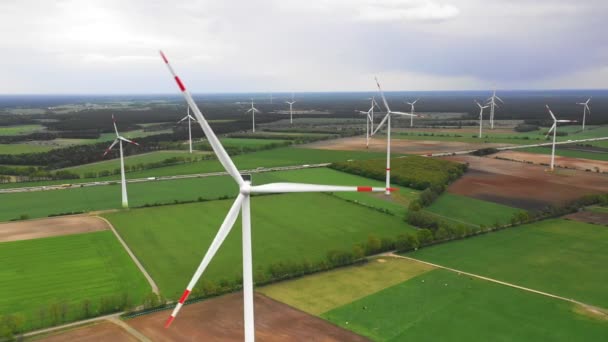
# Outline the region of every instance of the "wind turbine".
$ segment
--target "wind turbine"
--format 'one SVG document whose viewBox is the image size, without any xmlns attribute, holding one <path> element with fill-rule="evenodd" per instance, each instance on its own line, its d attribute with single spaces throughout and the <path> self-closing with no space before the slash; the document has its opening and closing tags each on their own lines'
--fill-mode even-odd
<svg viewBox="0 0 608 342">
<path fill-rule="evenodd" d="M 551 159 L 550 170 L 553 171 L 554 169 L 555 149 L 556 139 L 557 123 L 568 122 L 577 122 L 574 120 L 557 120 L 555 116 L 547 104 L 546 107 L 554 122 L 550 129 L 549 130 L 545 138 L 548 137 L 551 132 L 553 132 L 553 137 L 552 150 Z"/>
<path fill-rule="evenodd" d="M 256 108 L 254 106 L 253 99 L 251 99 L 251 107 L 246 113 L 252 112 L 252 132 L 255 133 L 255 113 L 257 112 L 259 113 L 260 111 Z"/>
<path fill-rule="evenodd" d="M 293 109 L 292 107 L 294 103 L 296 103 L 296 101 L 294 101 L 293 97 L 294 97 L 292 92 L 292 94 L 291 103 L 290 101 L 286 101 L 287 105 L 288 103 L 290 107 L 290 124 L 294 123 L 293 122 L 292 117 L 293 113 Z"/>
<path fill-rule="evenodd" d="M 375 78 L 377 86 L 382 98 L 384 104 L 387 110 L 387 113 L 380 123 L 373 132 L 372 135 L 373 135 L 382 127 L 385 122 L 387 123 L 387 155 L 386 178 L 386 195 L 390 195 L 390 191 L 388 190 L 390 187 L 390 144 L 391 122 L 391 117 L 393 114 L 407 116 L 416 116 L 418 115 L 399 112 L 395 112 L 391 110 L 387 102 L 379 83 L 377 78 Z"/>
<path fill-rule="evenodd" d="M 484 106 L 483 106 L 477 101 L 474 102 L 479 106 L 480 110 L 479 119 L 480 120 L 479 123 L 480 127 L 479 128 L 479 138 L 482 138 L 482 131 L 483 117 L 483 113 L 484 109 L 489 107 L 488 105 Z"/>
<path fill-rule="evenodd" d="M 586 102 L 578 103 L 576 104 L 581 105 L 582 105 L 584 110 L 583 113 L 582 129 L 584 132 L 585 127 L 586 115 L 587 113 L 591 114 L 590 113 L 589 103 L 591 99 L 590 97 Z"/>
<path fill-rule="evenodd" d="M 262 185 L 252 185 L 250 181 L 242 176 L 214 133 L 188 91 L 169 63 L 167 57 L 160 51 L 161 56 L 187 102 L 194 112 L 195 116 L 218 159 L 224 168 L 239 186 L 239 193 L 219 229 L 214 239 L 175 308 L 166 322 L 165 328 L 169 327 L 184 304 L 195 285 L 234 225 L 241 209 L 242 233 L 243 279 L 244 309 L 244 331 L 245 341 L 252 342 L 255 338 L 253 287 L 251 228 L 250 199 L 251 194 L 270 193 L 328 192 L 372 192 L 391 191 L 395 189 L 374 188 L 367 186 L 338 186 L 295 183 L 273 183 Z"/>
<path fill-rule="evenodd" d="M 128 199 L 127 194 L 125 173 L 124 166 L 123 146 L 122 141 L 139 146 L 139 144 L 135 142 L 120 136 L 117 129 L 116 122 L 114 115 L 112 115 L 113 124 L 116 135 L 116 137 L 112 144 L 106 149 L 103 155 L 105 157 L 114 146 L 118 143 L 119 145 L 120 156 L 121 176 L 122 208 L 128 208 Z"/>
<path fill-rule="evenodd" d="M 366 115 L 366 148 L 369 148 L 370 126 L 370 122 L 372 126 L 371 128 L 373 131 L 373 119 L 374 107 L 377 105 L 374 98 L 372 98 L 371 106 L 369 110 L 367 111 L 356 111 L 361 114 Z"/>
<path fill-rule="evenodd" d="M 491 129 L 494 129 L 494 121 L 495 107 L 499 107 L 496 101 L 497 100 L 504 104 L 504 101 L 497 96 L 496 93 L 496 89 L 493 90 L 493 95 L 489 98 L 487 100 L 487 104 L 491 105 L 490 106 L 490 117 Z"/>
<path fill-rule="evenodd" d="M 410 127 L 414 126 L 413 125 L 413 120 L 415 109 L 415 105 L 417 101 L 418 103 L 419 98 L 412 102 L 407 102 L 411 107 L 411 118 Z"/>
<path fill-rule="evenodd" d="M 191 110 L 189 109 L 191 108 L 187 107 L 187 116 L 178 121 L 178 124 L 186 120 L 188 120 L 188 124 L 189 140 L 189 152 L 192 153 L 193 153 L 192 146 L 192 140 L 191 127 L 191 123 L 192 121 L 196 122 L 196 119 L 190 115 L 189 111 Z"/>
</svg>

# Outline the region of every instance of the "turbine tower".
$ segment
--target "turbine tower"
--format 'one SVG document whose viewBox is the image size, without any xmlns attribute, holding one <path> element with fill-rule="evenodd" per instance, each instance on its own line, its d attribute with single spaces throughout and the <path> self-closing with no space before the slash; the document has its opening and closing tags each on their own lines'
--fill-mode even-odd
<svg viewBox="0 0 608 342">
<path fill-rule="evenodd" d="M 251 227 L 250 198 L 251 194 L 276 193 L 322 192 L 373 192 L 390 191 L 394 189 L 374 188 L 367 186 L 338 186 L 295 183 L 273 183 L 262 185 L 252 185 L 251 181 L 244 179 L 214 133 L 188 91 L 181 80 L 176 74 L 161 50 L 161 56 L 184 97 L 194 112 L 195 116 L 219 161 L 227 172 L 239 186 L 239 193 L 219 229 L 214 239 L 175 308 L 166 322 L 165 328 L 169 327 L 184 304 L 192 290 L 237 220 L 238 215 L 241 210 L 242 235 L 244 314 L 244 333 L 245 341 L 252 342 L 255 338 L 254 311 Z"/>
<path fill-rule="evenodd" d="M 190 115 L 190 109 L 191 108 L 187 107 L 187 116 L 178 121 L 178 124 L 186 120 L 188 120 L 188 124 L 189 140 L 189 152 L 193 154 L 192 143 L 191 124 L 192 121 L 196 122 L 196 119 Z"/>
<path fill-rule="evenodd" d="M 377 78 L 375 78 L 377 86 L 383 101 L 384 105 L 387 109 L 387 113 L 380 123 L 373 132 L 372 135 L 373 135 L 383 126 L 386 121 L 387 125 L 387 155 L 386 178 L 386 189 L 387 187 L 386 195 L 390 195 L 390 191 L 388 190 L 390 187 L 390 145 L 391 121 L 391 117 L 394 113 L 395 115 L 410 116 L 416 116 L 418 115 L 399 112 L 395 112 L 391 110 L 387 102 L 379 83 Z"/>
<path fill-rule="evenodd" d="M 413 121 L 415 109 L 415 104 L 418 102 L 419 98 L 412 102 L 407 102 L 411 107 L 411 112 L 410 112 L 412 115 L 410 119 L 411 119 L 410 123 L 410 127 L 413 127 Z"/>
<path fill-rule="evenodd" d="M 119 146 L 120 156 L 121 180 L 122 205 L 123 208 L 128 208 L 128 201 L 126 185 L 126 180 L 124 166 L 123 146 L 122 141 L 139 146 L 139 144 L 123 137 L 118 133 L 116 122 L 114 115 L 112 115 L 113 124 L 116 136 L 115 140 L 113 142 L 105 151 L 103 155 L 105 157 L 112 149 L 118 142 Z"/>
<path fill-rule="evenodd" d="M 370 128 L 370 122 L 371 124 L 371 130 L 373 130 L 373 119 L 374 107 L 377 105 L 374 98 L 372 98 L 371 108 L 367 111 L 355 111 L 361 114 L 366 115 L 366 148 L 369 148 Z"/>
<path fill-rule="evenodd" d="M 489 107 L 488 105 L 484 106 L 482 106 L 479 102 L 475 101 L 475 103 L 479 106 L 480 110 L 479 119 L 479 138 L 482 138 L 482 131 L 483 117 L 483 113 L 484 109 Z"/>
<path fill-rule="evenodd" d="M 494 89 L 491 97 L 487 99 L 487 104 L 490 105 L 490 119 L 491 129 L 494 129 L 494 123 L 495 107 L 499 107 L 496 101 L 497 100 L 504 104 L 504 101 L 497 96 L 496 93 L 496 89 Z"/>
<path fill-rule="evenodd" d="M 574 120 L 557 120 L 555 116 L 547 104 L 546 107 L 553 120 L 553 124 L 549 130 L 545 138 L 550 134 L 553 132 L 553 136 L 552 151 L 551 158 L 550 171 L 554 171 L 555 148 L 556 143 L 556 139 L 557 123 L 573 122 L 577 122 Z"/>
<path fill-rule="evenodd" d="M 290 101 L 286 101 L 287 105 L 288 103 L 290 107 L 290 124 L 294 123 L 293 122 L 293 104 L 297 102 L 293 99 L 294 97 L 292 92 L 292 94 L 291 103 Z"/>
<path fill-rule="evenodd" d="M 584 110 L 583 109 L 583 114 L 582 129 L 584 132 L 585 128 L 586 117 L 587 113 L 591 114 L 590 113 L 589 103 L 591 99 L 590 97 L 586 102 L 578 103 L 576 104 L 581 105 L 582 105 Z"/>
<path fill-rule="evenodd" d="M 255 113 L 257 112 L 259 113 L 260 111 L 256 108 L 254 106 L 253 99 L 251 99 L 251 107 L 246 113 L 252 112 L 252 132 L 255 133 Z"/>
</svg>

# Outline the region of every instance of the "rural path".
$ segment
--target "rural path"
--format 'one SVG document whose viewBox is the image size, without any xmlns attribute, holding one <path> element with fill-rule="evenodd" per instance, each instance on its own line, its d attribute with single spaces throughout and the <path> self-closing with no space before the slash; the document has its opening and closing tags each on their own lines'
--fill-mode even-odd
<svg viewBox="0 0 608 342">
<path fill-rule="evenodd" d="M 114 318 L 119 319 L 117 318 L 125 312 L 119 312 L 113 314 L 107 315 L 79 321 L 43 329 L 31 331 L 23 334 L 24 337 L 28 337 L 36 335 L 44 334 L 52 332 L 57 331 L 88 324 L 104 320 L 108 320 Z"/>
<path fill-rule="evenodd" d="M 157 295 L 159 295 L 159 289 L 155 282 L 128 246 L 113 226 L 110 221 L 105 218 L 100 216 L 95 216 L 105 221 L 124 248 L 145 277 L 149 283 L 151 287 L 153 292 Z"/>
<path fill-rule="evenodd" d="M 119 318 L 117 317 L 111 317 L 107 319 L 107 320 L 122 328 L 134 337 L 138 339 L 139 341 L 144 342 L 151 342 L 151 340 L 137 330 L 130 326 Z"/>
<path fill-rule="evenodd" d="M 581 306 L 592 312 L 605 317 L 608 318 L 608 310 L 572 299 L 533 289 L 502 281 L 495 279 L 471 273 L 428 262 L 413 258 L 408 257 L 391 252 L 385 254 L 385 255 L 417 262 L 456 273 L 462 274 L 495 283 L 529 292 L 576 304 Z"/>
<path fill-rule="evenodd" d="M 75 188 L 112 185 L 120 180 L 109 180 L 107 181 L 101 181 L 77 183 L 72 184 L 60 185 L 56 184 L 54 185 L 27 187 L 0 189 L 0 194 L 5 193 L 32 192 L 38 191 L 61 190 Z M 165 176 L 131 179 L 127 179 L 127 183 L 135 183 L 163 181 L 182 179 L 199 178 L 228 175 L 228 172 L 211 172 L 209 173 L 189 174 L 183 175 Z M 311 164 L 263 168 L 258 168 L 250 170 L 242 170 L 241 173 L 246 174 L 294 170 L 325 167 L 332 163 L 321 163 L 319 164 Z"/>
</svg>

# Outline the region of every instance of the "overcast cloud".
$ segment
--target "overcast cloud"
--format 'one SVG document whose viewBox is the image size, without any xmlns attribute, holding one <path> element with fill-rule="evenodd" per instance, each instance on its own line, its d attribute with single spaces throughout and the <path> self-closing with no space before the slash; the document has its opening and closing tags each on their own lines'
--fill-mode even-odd
<svg viewBox="0 0 608 342">
<path fill-rule="evenodd" d="M 608 88 L 608 0 L 534 0 L 282 0 L 238 1 L 199 0 L 177 1 L 139 0 L 66 0 L 62 1 L 2 0 L 0 4 L 0 50 L 4 67 L 0 93 L 171 93 L 177 91 L 158 55 L 158 49 L 162 47 L 192 92 L 339 91 L 373 90 L 373 76 L 378 75 L 386 88 L 392 90 L 421 90 L 486 89 L 495 86 L 505 89 L 566 88 Z"/>
</svg>

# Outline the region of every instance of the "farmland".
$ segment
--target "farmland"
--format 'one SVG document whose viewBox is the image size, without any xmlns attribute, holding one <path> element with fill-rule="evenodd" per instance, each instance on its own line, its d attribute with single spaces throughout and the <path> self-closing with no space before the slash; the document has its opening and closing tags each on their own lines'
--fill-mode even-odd
<svg viewBox="0 0 608 342">
<path fill-rule="evenodd" d="M 583 341 L 602 340 L 608 332 L 608 322 L 578 314 L 571 304 L 535 294 L 442 270 L 434 270 L 320 315 L 337 325 L 369 337 L 376 341 L 475 341 Z"/>
<path fill-rule="evenodd" d="M 597 151 L 594 152 L 590 151 L 585 151 L 584 149 L 578 150 L 574 148 L 564 148 L 558 145 L 556 148 L 555 156 L 560 156 L 572 158 L 580 158 L 594 160 L 604 161 L 608 161 L 608 152 L 604 151 L 603 152 Z M 550 146 L 546 147 L 534 147 L 518 150 L 524 152 L 540 154 L 549 155 L 551 154 L 551 147 Z"/>
<path fill-rule="evenodd" d="M 361 207 L 324 194 L 295 194 L 253 197 L 251 205 L 252 209 L 254 273 L 264 272 L 274 262 L 314 262 L 324 259 L 328 251 L 338 249 L 351 250 L 354 244 L 365 242 L 371 233 L 379 237 L 394 237 L 399 234 L 414 231 L 400 218 L 394 217 Z M 233 201 L 229 200 L 152 208 L 105 214 L 127 242 L 157 283 L 166 296 L 173 298 L 183 290 Z M 217 281 L 224 279 L 230 281 L 239 277 L 241 270 L 240 222 L 238 221 L 216 256 L 203 279 Z"/>
<path fill-rule="evenodd" d="M 40 145 L 24 143 L 16 143 L 14 144 L 0 144 L 0 154 L 17 154 L 28 153 L 45 152 L 50 150 L 55 147 L 44 145 Z"/>
<path fill-rule="evenodd" d="M 33 125 L 27 125 L 5 126 L 0 126 L 0 136 L 4 136 L 19 135 L 27 134 L 39 131 L 43 129 L 43 126 L 35 124 L 31 124 Z"/>
<path fill-rule="evenodd" d="M 504 224 L 508 223 L 513 214 L 520 210 L 495 203 L 449 193 L 444 193 L 430 206 L 424 210 L 438 215 L 443 218 L 457 222 L 475 225 L 483 225 L 487 226 L 499 224 Z"/>
<path fill-rule="evenodd" d="M 148 284 L 110 231 L 102 231 L 90 233 L 0 243 L 0 259 L 3 265 L 0 271 L 0 314 L 22 314 L 27 318 L 26 327 L 31 328 L 46 325 L 55 322 L 68 321 L 81 317 L 81 305 L 84 300 L 90 300 L 92 313 L 99 309 L 101 298 L 127 295 L 133 303 L 139 303 L 150 290 Z M 54 318 L 48 310 L 54 304 L 58 307 L 67 304 L 68 311 L 65 319 Z"/>
<path fill-rule="evenodd" d="M 601 307 L 608 307 L 608 296 L 604 285 L 608 280 L 608 272 L 598 272 L 608 261 L 608 254 L 604 253 L 608 246 L 608 231 L 605 227 L 578 222 L 558 219 L 553 219 L 476 237 L 422 249 L 407 255 L 414 258 L 481 275 L 573 299 Z"/>
</svg>

